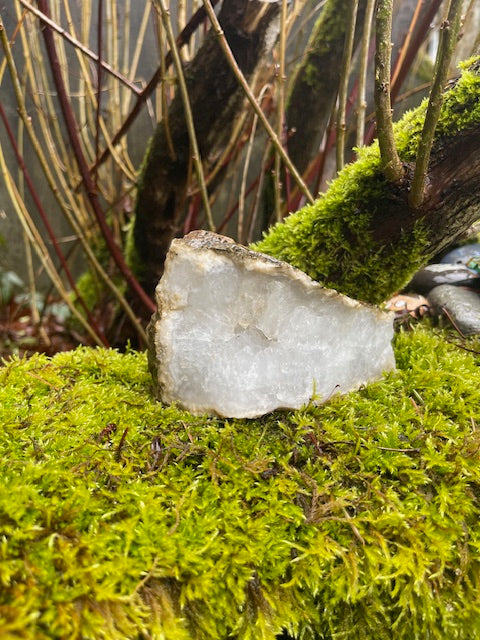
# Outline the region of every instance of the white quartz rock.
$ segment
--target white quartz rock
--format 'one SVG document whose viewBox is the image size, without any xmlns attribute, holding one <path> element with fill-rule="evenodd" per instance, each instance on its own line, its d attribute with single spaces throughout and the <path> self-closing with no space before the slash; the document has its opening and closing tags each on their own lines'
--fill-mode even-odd
<svg viewBox="0 0 480 640">
<path fill-rule="evenodd" d="M 157 310 L 149 327 L 150 341 L 149 360 L 157 395 L 165 403 L 175 403 L 195 414 L 209 413 L 225 417 L 247 418 L 260 416 L 278 408 L 299 408 L 310 401 L 323 402 L 336 393 L 345 393 L 379 377 L 395 365 L 392 347 L 393 323 L 391 315 L 325 288 L 288 264 L 245 248 L 224 237 L 206 231 L 196 231 L 179 240 L 173 241 L 166 260 L 164 273 L 156 289 Z"/>
</svg>

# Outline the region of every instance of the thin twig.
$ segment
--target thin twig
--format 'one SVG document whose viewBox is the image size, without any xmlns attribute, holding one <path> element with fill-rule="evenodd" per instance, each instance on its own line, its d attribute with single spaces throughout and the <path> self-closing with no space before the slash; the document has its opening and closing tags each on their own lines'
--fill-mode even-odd
<svg viewBox="0 0 480 640">
<path fill-rule="evenodd" d="M 416 27 L 420 12 L 424 5 L 423 0 L 417 0 L 417 4 L 415 8 L 414 14 L 410 22 L 408 31 L 402 45 L 398 56 L 396 60 L 392 74 L 391 83 L 392 87 L 395 85 L 407 53 L 413 33 Z"/>
<path fill-rule="evenodd" d="M 98 0 L 97 21 L 97 47 L 98 51 L 97 74 L 97 88 L 96 111 L 95 143 L 95 158 L 98 158 L 99 154 L 100 134 L 101 105 L 102 89 L 102 83 L 103 79 L 102 74 L 102 67 L 101 63 L 103 47 L 103 0 Z M 96 170 L 94 176 L 96 182 Z"/>
<path fill-rule="evenodd" d="M 72 36 L 44 13 L 25 0 L 18 0 L 21 4 L 44 23 L 61 35 L 62 37 L 96 63 L 99 63 L 104 70 L 125 85 L 137 95 L 141 94 L 143 90 L 136 86 L 125 76 L 113 68 L 107 63 L 99 58 L 100 57 Z"/>
<path fill-rule="evenodd" d="M 166 32 L 176 71 L 184 108 L 186 123 L 192 149 L 192 153 L 205 212 L 211 232 L 216 230 L 210 206 L 200 153 L 197 141 L 192 111 L 181 60 L 170 20 L 170 16 L 169 12 L 164 4 L 163 0 L 155 0 L 160 10 L 161 19 Z"/>
<path fill-rule="evenodd" d="M 131 62 L 128 60 L 129 50 L 130 30 L 126 23 L 124 27 L 124 40 L 123 44 L 124 58 L 122 67 L 125 74 L 128 75 L 130 82 L 133 82 L 138 69 L 139 62 L 142 51 L 142 46 L 145 42 L 145 35 L 150 18 L 150 6 L 146 2 L 143 18 L 138 33 L 134 34 L 136 43 Z M 122 113 L 126 113 L 131 99 L 131 93 L 126 91 L 126 96 L 122 105 Z M 129 13 L 125 17 L 125 23 L 130 20 L 130 3 L 127 4 L 125 11 Z"/>
<path fill-rule="evenodd" d="M 414 454 L 420 453 L 421 450 L 418 448 L 400 448 L 377 446 L 373 445 L 376 449 L 381 451 L 397 453 Z M 345 445 L 354 447 L 358 446 L 358 442 L 350 441 L 328 441 L 321 444 L 325 446 Z M 370 446 L 360 442 L 359 446 L 363 448 L 370 448 Z"/>
<path fill-rule="evenodd" d="M 351 0 L 351 5 L 348 11 L 345 35 L 345 41 L 343 51 L 339 84 L 338 105 L 338 109 L 336 125 L 337 140 L 336 147 L 336 167 L 338 172 L 344 167 L 344 152 L 346 133 L 346 107 L 348 91 L 348 86 L 356 23 L 356 19 L 358 6 L 358 0 Z"/>
<path fill-rule="evenodd" d="M 4 124 L 9 139 L 18 163 L 28 187 L 33 200 L 47 231 L 48 236 L 59 259 L 71 287 L 84 310 L 90 324 L 97 335 L 101 343 L 105 346 L 109 346 L 108 342 L 102 332 L 95 319 L 88 308 L 85 302 L 78 292 L 75 281 L 67 263 L 64 255 L 59 245 L 54 232 L 39 196 L 34 186 L 33 182 L 27 169 L 24 160 L 16 143 L 3 107 L 0 102 L 0 117 Z"/>
<path fill-rule="evenodd" d="M 85 226 L 90 224 L 90 220 L 81 220 L 84 213 L 75 199 L 75 195 L 65 179 L 65 170 L 60 161 L 55 155 L 54 143 L 47 137 L 47 145 L 43 144 L 37 137 L 33 127 L 32 119 L 29 117 L 20 87 L 19 77 L 7 39 L 4 47 L 5 57 L 8 62 L 17 101 L 18 112 L 24 124 L 33 149 L 42 169 L 48 185 L 61 211 L 72 228 L 82 246 L 92 270 L 96 272 L 122 308 L 140 337 L 146 343 L 146 334 L 138 319 L 122 293 L 111 279 L 97 259 L 85 233 Z M 48 128 L 46 121 L 40 120 L 41 130 L 46 133 Z M 52 158 L 49 162 L 44 150 L 46 145 Z M 43 117 L 43 109 L 37 107 L 37 114 Z M 63 191 L 67 200 L 66 202 L 61 195 L 60 187 Z M 57 170 L 56 179 L 52 171 L 53 167 Z"/>
<path fill-rule="evenodd" d="M 367 75 L 372 23 L 375 0 L 367 0 L 364 19 L 362 40 L 360 56 L 360 63 L 358 85 L 357 114 L 357 123 L 356 144 L 359 149 L 364 143 L 365 117 L 367 104 L 366 97 L 366 79 Z"/>
<path fill-rule="evenodd" d="M 246 154 L 243 169 L 238 201 L 237 230 L 237 240 L 240 244 L 244 242 L 244 223 L 245 201 L 245 197 L 247 177 L 251 158 L 258 120 L 258 116 L 254 114 L 251 130 L 247 146 Z"/>
<path fill-rule="evenodd" d="M 186 0 L 177 0 L 177 9 L 176 13 L 177 15 L 177 32 L 181 32 L 182 26 L 187 22 L 187 13 Z M 188 50 L 183 58 L 185 62 L 188 62 L 190 57 Z"/>
<path fill-rule="evenodd" d="M 443 337 L 444 340 L 453 346 L 454 346 L 464 351 L 475 354 L 476 355 L 480 355 L 480 351 L 465 346 L 447 338 Z M 464 333 L 459 332 L 461 336 L 465 337 L 467 337 L 462 334 Z M 458 331 L 458 327 L 455 327 L 457 330 Z"/>
<path fill-rule="evenodd" d="M 262 169 L 259 176 L 256 186 L 255 194 L 250 216 L 248 223 L 248 229 L 247 244 L 251 243 L 253 239 L 255 227 L 261 202 L 266 171 Z M 262 158 L 260 167 L 266 167 L 267 163 L 267 158 L 269 157 L 271 149 L 271 144 L 267 141 Z"/>
<path fill-rule="evenodd" d="M 458 333 L 465 340 L 467 336 L 463 333 L 455 321 L 452 315 L 449 311 L 445 306 L 441 306 L 440 308 L 441 312 L 445 315 L 451 324 Z"/>
<path fill-rule="evenodd" d="M 32 248 L 27 233 L 22 228 L 22 236 L 25 254 L 27 275 L 28 279 L 29 301 L 30 311 L 33 322 L 38 328 L 39 334 L 42 340 L 50 347 L 51 342 L 45 329 L 41 321 L 41 316 L 39 312 L 37 301 L 37 289 L 36 285 L 32 254 Z M 24 153 L 24 137 L 25 127 L 21 118 L 18 120 L 16 149 L 22 157 Z M 23 200 L 25 200 L 25 190 L 24 186 L 25 178 L 20 166 L 18 172 L 18 189 Z M 0 108 L 2 112 L 2 118 L 6 127 L 9 127 L 9 123 L 5 113 L 0 102 Z M 26 79 L 24 78 L 22 84 L 22 92 L 25 96 L 26 88 Z M 14 138 L 12 131 L 12 140 Z"/>
<path fill-rule="evenodd" d="M 286 152 L 283 147 L 274 130 L 268 121 L 265 115 L 257 103 L 255 97 L 235 59 L 213 8 L 211 0 L 203 0 L 203 4 L 219 41 L 220 45 L 233 72 L 249 101 L 259 118 L 274 146 L 288 169 L 299 186 L 302 192 L 310 203 L 313 203 L 314 199 L 307 186 Z"/>
<path fill-rule="evenodd" d="M 115 147 L 118 143 L 126 134 L 142 109 L 143 105 L 155 90 L 159 82 L 164 76 L 164 70 L 169 68 L 172 63 L 172 54 L 170 50 L 165 57 L 164 64 L 158 67 L 145 87 L 137 97 L 136 102 L 132 109 L 120 128 L 111 140 L 111 146 Z M 176 40 L 177 47 L 181 47 L 188 43 L 192 35 L 205 18 L 205 9 L 201 6 L 195 13 L 179 35 Z M 102 153 L 91 170 L 104 163 L 111 153 L 111 148 L 106 148 Z M 213 5 L 217 4 L 220 0 L 211 0 Z"/>
<path fill-rule="evenodd" d="M 440 27 L 440 40 L 435 65 L 434 76 L 421 137 L 419 143 L 413 179 L 409 196 L 410 207 L 417 208 L 422 205 L 425 195 L 425 184 L 436 127 L 440 114 L 441 107 L 443 103 L 443 91 L 448 75 L 449 68 L 458 37 L 463 3 L 462 0 L 451 0 L 447 17 Z"/>
<path fill-rule="evenodd" d="M 155 305 L 140 285 L 126 263 L 121 251 L 112 236 L 111 231 L 107 224 L 93 180 L 81 146 L 74 114 L 66 91 L 53 37 L 53 30 L 46 24 L 43 34 L 47 52 L 50 62 L 51 69 L 66 128 L 73 152 L 80 171 L 87 194 L 101 232 L 112 258 L 133 292 L 137 295 L 142 304 L 151 312 L 155 311 Z M 38 0 L 41 10 L 48 16 L 48 5 L 46 0 Z"/>
<path fill-rule="evenodd" d="M 116 462 L 120 462 L 122 453 L 122 450 L 124 446 L 127 434 L 129 430 L 129 426 L 128 428 L 127 426 L 123 432 L 117 447 L 116 446 L 115 455 L 115 460 Z"/>
<path fill-rule="evenodd" d="M 404 56 L 402 63 L 398 68 L 398 73 L 395 74 L 395 78 L 391 85 L 391 96 L 392 102 L 396 102 L 400 90 L 404 83 L 406 77 L 411 70 L 414 58 L 418 53 L 422 45 L 430 33 L 432 23 L 442 4 L 442 0 L 431 0 L 430 4 L 427 8 Z M 395 71 L 397 72 L 397 65 L 395 65 Z"/>
<path fill-rule="evenodd" d="M 124 162 L 120 156 L 118 151 L 113 147 L 104 117 L 100 117 L 99 122 L 105 143 L 110 150 L 110 154 L 127 179 L 133 182 L 136 176 L 135 170 Z M 93 108 L 95 108 L 96 102 L 94 89 L 90 78 L 90 74 L 84 57 L 78 53 L 77 58 L 82 72 L 79 79 L 82 88 L 81 93 L 86 93 L 90 101 Z M 90 122 L 90 110 L 87 111 L 86 99 L 80 101 L 79 105 L 81 114 L 79 119 Z M 75 27 L 70 12 L 68 2 L 65 3 L 65 12 L 71 33 L 75 35 Z M 89 127 L 82 127 L 83 140 L 88 144 L 89 136 L 88 138 Z M 117 109 L 113 109 L 113 114 L 110 108 L 110 113 L 118 118 L 121 116 Z M 94 175 L 97 169 L 97 164 L 95 163 L 91 173 Z M 77 190 L 81 184 L 81 182 L 75 186 Z M 113 172 L 108 172 L 107 176 L 113 175 Z M 87 5 L 82 5 L 82 10 L 83 8 Z M 113 192 L 115 187 L 110 190 Z"/>
<path fill-rule="evenodd" d="M 61 298 L 94 341 L 98 346 L 103 346 L 100 339 L 90 325 L 72 302 L 71 297 L 65 288 L 51 260 L 48 250 L 31 218 L 17 189 L 14 181 L 8 169 L 1 145 L 0 146 L 0 172 L 2 173 L 7 190 L 13 204 L 22 227 L 35 250 L 39 259 Z M 0 31 L 3 29 L 0 25 Z"/>
<path fill-rule="evenodd" d="M 277 122 L 277 136 L 283 146 L 284 139 L 285 98 L 286 66 L 286 40 L 287 0 L 281 0 L 280 32 L 279 39 L 279 54 L 278 69 L 276 86 L 277 92 L 277 108 L 276 112 Z M 281 159 L 279 154 L 276 150 L 275 155 L 274 180 L 275 206 L 275 214 L 277 223 L 282 221 L 282 187 L 280 175 L 281 173 Z"/>
<path fill-rule="evenodd" d="M 244 231 L 245 227 L 244 222 L 245 198 L 247 177 L 250 164 L 257 127 L 258 117 L 255 113 L 254 115 L 249 138 L 243 170 L 238 202 L 237 231 L 237 240 L 240 244 L 244 242 Z M 258 101 L 260 104 L 269 86 L 267 83 L 262 89 L 259 96 Z"/>
<path fill-rule="evenodd" d="M 394 141 L 390 92 L 390 70 L 391 44 L 392 16 L 393 0 L 378 0 L 377 5 L 376 28 L 377 41 L 375 59 L 375 97 L 377 128 L 377 132 L 381 156 L 382 168 L 388 180 L 395 182 L 400 181 L 403 176 L 403 169 Z"/>
<path fill-rule="evenodd" d="M 241 149 L 241 140 L 239 145 L 239 139 L 244 127 L 248 114 L 248 112 L 244 105 L 241 114 L 236 120 L 234 126 L 229 136 L 229 140 L 218 159 L 216 159 L 215 164 L 206 177 L 206 182 L 207 186 L 211 184 L 214 179 L 223 168 L 227 165 L 230 158 L 234 155 L 233 150 L 238 145 Z M 245 100 L 245 104 L 249 101 Z"/>
</svg>

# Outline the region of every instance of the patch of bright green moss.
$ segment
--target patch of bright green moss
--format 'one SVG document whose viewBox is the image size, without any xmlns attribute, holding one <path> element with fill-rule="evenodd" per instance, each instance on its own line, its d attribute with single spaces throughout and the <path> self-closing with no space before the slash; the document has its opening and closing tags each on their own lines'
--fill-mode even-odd
<svg viewBox="0 0 480 640">
<path fill-rule="evenodd" d="M 273 640 L 283 627 L 302 639 L 326 638 L 410 640 L 430 638 L 480 639 L 480 424 L 479 356 L 460 350 L 426 328 L 396 336 L 397 369 L 379 382 L 320 407 L 310 406 L 295 412 L 278 412 L 257 420 L 225 420 L 198 417 L 153 401 L 145 354 L 82 348 L 50 358 L 38 355 L 28 360 L 13 360 L 0 368 L 0 629 L 3 637 L 32 639 L 69 638 L 201 640 Z"/>
<path fill-rule="evenodd" d="M 407 212 L 405 193 L 396 193 L 396 189 L 386 180 L 381 170 L 378 143 L 360 150 L 357 161 L 345 167 L 331 184 L 327 192 L 312 204 L 288 216 L 283 223 L 275 225 L 253 248 L 288 262 L 324 284 L 361 300 L 379 303 L 406 284 L 412 275 L 429 257 L 428 231 L 419 224 L 411 228 L 407 225 L 398 237 L 393 238 L 391 242 L 374 240 L 373 231 L 388 215 L 390 208 L 398 209 L 398 202 L 403 198 Z M 461 79 L 446 93 L 436 135 L 437 139 L 455 135 L 459 131 L 478 124 L 480 120 L 480 76 L 478 72 L 479 57 L 463 64 Z M 414 162 L 423 125 L 427 102 L 425 100 L 418 108 L 405 114 L 395 126 L 395 138 L 400 157 L 405 163 Z"/>
</svg>

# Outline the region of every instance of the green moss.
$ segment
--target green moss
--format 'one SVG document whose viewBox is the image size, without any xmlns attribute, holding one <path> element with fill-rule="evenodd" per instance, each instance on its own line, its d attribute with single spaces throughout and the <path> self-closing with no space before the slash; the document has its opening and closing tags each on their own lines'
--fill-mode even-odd
<svg viewBox="0 0 480 640">
<path fill-rule="evenodd" d="M 273 414 L 258 420 L 225 420 L 195 417 L 174 407 L 164 407 L 152 399 L 145 355 L 86 348 L 48 358 L 41 356 L 6 363 L 0 370 L 0 458 L 2 489 L 0 496 L 0 627 L 4 638 L 71 638 L 204 640 L 272 640 L 283 627 L 303 638 L 475 639 L 480 637 L 479 583 L 480 579 L 480 463 L 478 356 L 460 350 L 425 328 L 396 336 L 397 370 L 379 382 L 320 407 Z"/>
<path fill-rule="evenodd" d="M 397 195 L 381 171 L 377 144 L 361 152 L 358 162 L 347 166 L 331 184 L 326 194 L 314 203 L 287 217 L 284 222 L 273 227 L 253 248 L 286 261 L 305 272 L 313 278 L 348 295 L 370 302 L 380 302 L 406 282 L 422 263 L 427 242 L 427 235 L 419 224 L 412 231 L 403 233 L 391 243 L 376 243 L 371 232 L 376 220 L 380 220 L 391 204 L 397 206 Z"/>
<path fill-rule="evenodd" d="M 126 229 L 125 242 L 125 259 L 128 266 L 137 277 L 142 275 L 144 268 L 137 250 L 134 237 L 135 216 L 132 216 L 131 220 L 130 220 Z"/>
<path fill-rule="evenodd" d="M 84 301 L 88 309 L 94 309 L 105 292 L 105 285 L 95 274 L 90 271 L 84 271 L 78 279 L 76 283 L 76 287 L 79 295 Z M 77 297 L 75 294 L 74 298 L 74 302 L 77 302 Z M 83 312 L 83 307 L 79 307 Z"/>
<path fill-rule="evenodd" d="M 376 303 L 380 302 L 402 287 L 429 256 L 428 230 L 420 224 L 411 227 L 407 224 L 388 241 L 384 237 L 380 240 L 375 239 L 374 231 L 388 219 L 389 211 L 398 211 L 401 206 L 407 211 L 406 194 L 390 184 L 381 173 L 378 144 L 374 143 L 371 147 L 361 149 L 357 161 L 345 167 L 331 184 L 327 192 L 314 203 L 290 215 L 284 222 L 273 227 L 253 248 L 286 261 L 308 273 L 311 277 L 356 298 Z M 460 130 L 477 125 L 480 121 L 480 77 L 478 73 L 479 57 L 464 65 L 461 77 L 454 87 L 446 93 L 436 135 L 437 139 L 455 135 Z M 403 162 L 410 163 L 415 159 L 427 104 L 425 100 L 418 108 L 407 113 L 395 126 L 395 138 L 399 154 Z"/>
<path fill-rule="evenodd" d="M 327 2 L 325 8 L 321 13 L 314 26 L 306 48 L 307 54 L 304 64 L 299 69 L 298 73 L 302 73 L 303 79 L 303 83 L 305 87 L 309 87 L 315 91 L 318 85 L 323 85 L 322 76 L 324 72 L 323 65 L 319 66 L 319 62 L 325 62 L 325 58 L 331 54 L 333 50 L 338 48 L 339 42 L 343 42 L 345 35 L 345 23 L 344 12 L 348 10 L 348 4 L 342 0 L 341 3 Z"/>
</svg>

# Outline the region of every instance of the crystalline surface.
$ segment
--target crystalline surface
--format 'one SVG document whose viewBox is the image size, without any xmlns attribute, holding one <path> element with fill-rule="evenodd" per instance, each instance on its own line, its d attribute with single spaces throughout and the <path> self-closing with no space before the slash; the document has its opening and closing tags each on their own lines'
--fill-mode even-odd
<svg viewBox="0 0 480 640">
<path fill-rule="evenodd" d="M 257 417 L 278 408 L 298 408 L 312 400 L 320 403 L 335 393 L 344 393 L 381 376 L 382 372 L 395 367 L 391 342 L 393 331 L 392 316 L 324 288 L 303 273 L 287 264 L 244 248 L 223 237 L 207 232 L 193 232 L 181 240 L 174 241 L 167 257 L 164 274 L 156 290 L 158 311 L 153 317 L 149 330 L 151 338 L 149 361 L 158 395 L 166 403 L 175 402 L 194 413 L 210 413 L 228 417 Z"/>
</svg>

